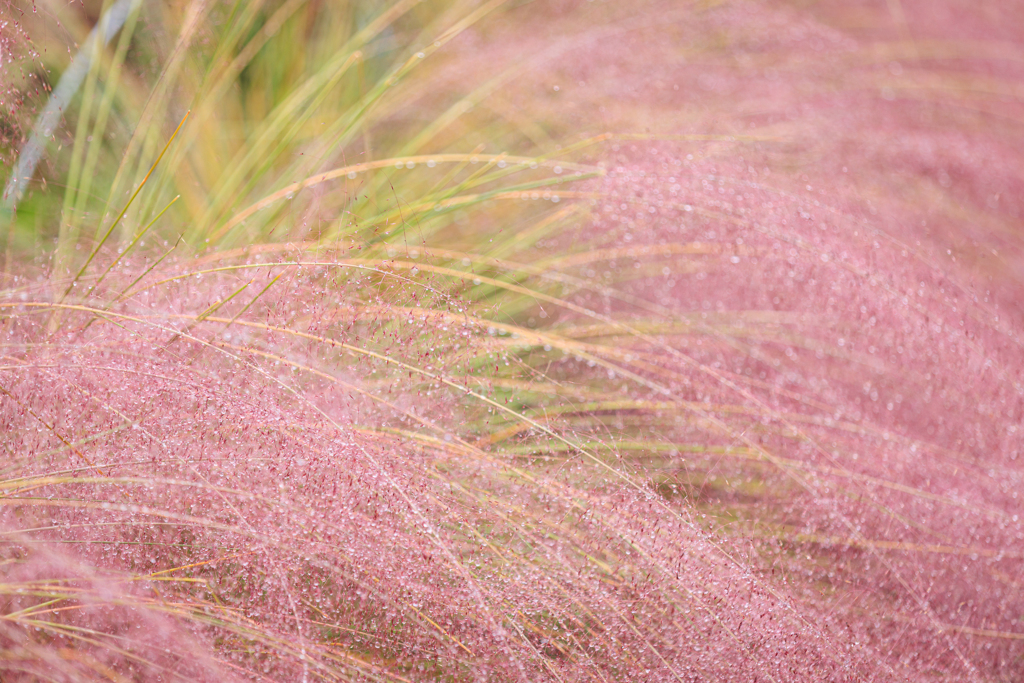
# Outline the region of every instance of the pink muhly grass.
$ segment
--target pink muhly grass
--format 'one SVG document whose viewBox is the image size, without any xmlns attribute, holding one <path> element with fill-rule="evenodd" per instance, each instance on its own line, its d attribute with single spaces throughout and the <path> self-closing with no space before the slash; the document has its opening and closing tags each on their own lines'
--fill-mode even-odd
<svg viewBox="0 0 1024 683">
<path fill-rule="evenodd" d="M 227 311 L 196 320 L 208 296 L 222 297 L 252 277 L 267 278 L 271 267 L 208 275 L 201 289 L 186 272 L 107 310 L 87 305 L 55 306 L 30 295 L 25 304 L 8 304 L 8 342 L 22 349 L 4 371 L 4 417 L 14 477 L 5 480 L 7 526 L 25 530 L 12 541 L 12 563 L 23 564 L 23 555 L 70 543 L 80 561 L 134 581 L 141 605 L 175 615 L 226 669 L 250 669 L 282 680 L 302 676 L 494 677 L 514 680 L 621 675 L 636 669 L 724 677 L 854 675 L 872 663 L 837 643 L 843 641 L 735 557 L 684 508 L 668 503 L 632 474 L 586 451 L 557 467 L 535 467 L 500 448 L 483 450 L 456 427 L 471 418 L 459 397 L 484 397 L 472 376 L 458 377 L 458 354 L 438 346 L 459 343 L 476 352 L 494 350 L 484 325 L 450 295 L 428 302 L 438 321 L 400 306 L 404 298 L 452 283 L 417 283 L 378 269 L 345 282 L 335 279 L 350 264 L 329 259 L 305 267 L 281 263 L 282 281 L 235 323 Z M 446 353 L 446 367 L 430 372 L 423 338 Z M 338 303 L 328 307 L 314 302 L 328 284 Z M 43 643 L 61 628 L 59 615 L 47 622 Z M 52 315 L 62 317 L 55 332 L 47 332 Z"/>
<path fill-rule="evenodd" d="M 960 81 L 987 78 L 984 92 L 1007 93 L 1021 81 L 1012 12 L 989 24 L 944 5 L 903 4 L 892 23 L 850 20 L 844 3 L 818 3 L 813 13 L 762 3 L 731 3 L 698 11 L 669 2 L 592 10 L 603 24 L 572 33 L 584 4 L 551 2 L 461 34 L 435 84 L 496 73 L 524 50 L 531 55 L 495 90 L 510 119 L 551 122 L 551 129 L 516 128 L 543 152 L 607 131 L 629 131 L 567 153 L 600 177 L 475 205 L 424 244 L 299 239 L 152 262 L 164 252 L 130 253 L 100 282 L 98 265 L 73 284 L 30 267 L 9 270 L 2 300 L 0 533 L 4 536 L 0 670 L 6 679 L 270 680 L 1011 681 L 1024 676 L 1020 454 L 1024 448 L 1022 268 L 1019 98 L 973 94 Z M 992 45 L 970 51 L 949 38 L 959 30 Z M 458 91 L 453 88 L 417 94 L 420 103 Z M 107 247 L 96 264 L 119 258 Z"/>
<path fill-rule="evenodd" d="M 284 679 L 302 676 L 496 677 L 502 679 L 617 677 L 638 669 L 655 679 L 673 675 L 742 680 L 856 679 L 935 669 L 971 673 L 1005 661 L 1006 653 L 971 647 L 971 634 L 1012 629 L 1012 599 L 1001 581 L 1018 566 L 1012 450 L 960 456 L 907 430 L 915 421 L 887 425 L 863 388 L 842 378 L 855 364 L 866 365 L 883 392 L 886 366 L 838 352 L 872 340 L 872 325 L 843 345 L 814 342 L 824 318 L 749 316 L 723 324 L 701 314 L 668 323 L 637 323 L 608 311 L 549 330 L 544 341 L 562 345 L 546 371 L 552 381 L 605 385 L 612 366 L 634 374 L 639 387 L 551 407 L 564 416 L 510 425 L 481 440 L 503 404 L 487 404 L 489 377 L 464 368 L 476 358 L 522 362 L 521 348 L 543 340 L 500 345 L 453 279 L 418 277 L 322 254 L 315 262 L 296 251 L 290 258 L 169 265 L 133 296 L 109 306 L 122 284 L 81 303 L 54 305 L 37 284 L 11 291 L 5 307 L 9 364 L 2 370 L 8 461 L 4 509 L 12 563 L 31 577 L 30 555 L 66 546 L 79 563 L 131 580 L 132 594 L 105 598 L 181 622 L 221 665 L 218 677 L 240 668 Z M 715 292 L 729 292 L 734 254 L 762 253 L 750 235 L 745 250 L 704 250 L 700 272 L 716 274 Z M 31 647 L 55 646 L 51 634 L 68 627 L 57 613 Z M 984 427 L 961 406 L 953 434 Z M 565 298 L 569 318 L 595 304 L 584 294 Z M 236 296 L 210 314 L 211 303 L 254 289 L 281 276 L 262 296 Z M 953 345 L 939 363 L 970 362 L 970 348 Z M 878 297 L 876 316 L 903 302 Z M 170 676 L 177 666 L 137 658 Z M 649 442 L 635 457 L 623 439 Z M 914 646 L 912 658 L 890 649 L 897 643 Z M 821 259 L 802 265 L 823 279 Z M 997 467 L 1003 487 L 983 485 Z M 582 350 L 605 368 L 573 359 Z M 88 601 L 55 593 L 62 605 Z M 22 596 L 27 589 L 15 579 L 9 591 Z"/>
<path fill-rule="evenodd" d="M 0 159 L 6 167 L 14 164 L 25 121 L 31 116 L 33 95 L 39 95 L 39 85 L 32 77 L 33 60 L 38 57 L 23 23 L 25 11 L 12 6 L 11 0 L 3 0 L 0 4 L 0 118 Z"/>
<path fill-rule="evenodd" d="M 104 572 L 92 562 L 60 551 L 27 537 L 40 530 L 24 529 L 25 535 L 5 527 L 4 535 L 3 578 L 4 619 L 0 624 L 0 642 L 4 655 L 4 681 L 55 680 L 59 681 L 127 679 L 158 680 L 171 670 L 184 680 L 216 680 L 219 667 L 179 618 L 185 614 L 201 621 L 211 619 L 202 613 L 202 603 L 183 605 L 160 599 L 157 584 Z"/>
</svg>

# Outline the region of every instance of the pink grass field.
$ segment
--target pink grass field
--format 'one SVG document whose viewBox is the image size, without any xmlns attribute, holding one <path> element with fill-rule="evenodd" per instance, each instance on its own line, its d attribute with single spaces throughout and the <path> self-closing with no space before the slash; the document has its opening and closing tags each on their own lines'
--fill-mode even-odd
<svg viewBox="0 0 1024 683">
<path fill-rule="evenodd" d="M 460 95 L 460 84 L 513 74 L 437 138 L 438 149 L 545 154 L 601 169 L 594 178 L 490 203 L 425 243 L 386 252 L 354 237 L 325 244 L 297 229 L 284 242 L 164 254 L 175 234 L 125 257 L 99 281 L 117 246 L 100 249 L 97 270 L 76 281 L 51 272 L 47 253 L 7 251 L 0 311 L 0 681 L 961 681 L 1024 681 L 1024 43 L 1024 5 L 1018 2 L 549 2 L 523 3 L 475 26 L 438 53 L 436 76 L 409 107 L 419 112 Z M 486 116 L 511 122 L 513 134 L 481 142 Z M 31 120 L 16 112 L 3 133 L 17 139 Z M 21 33 L 0 38 L 12 51 Z"/>
</svg>

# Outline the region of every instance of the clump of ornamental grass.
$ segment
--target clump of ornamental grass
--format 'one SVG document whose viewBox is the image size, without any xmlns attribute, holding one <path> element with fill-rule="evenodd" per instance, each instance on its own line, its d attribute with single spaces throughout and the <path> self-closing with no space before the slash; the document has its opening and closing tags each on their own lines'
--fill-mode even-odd
<svg viewBox="0 0 1024 683">
<path fill-rule="evenodd" d="M 841 627 L 808 618 L 807 609 L 737 558 L 691 508 L 657 494 L 642 464 L 615 456 L 616 442 L 587 422 L 604 410 L 596 405 L 572 420 L 567 409 L 589 393 L 579 386 L 561 401 L 554 380 L 540 387 L 555 415 L 530 418 L 522 405 L 535 372 L 524 360 L 537 352 L 550 354 L 555 373 L 571 372 L 573 351 L 600 359 L 572 338 L 504 325 L 500 333 L 463 294 L 475 273 L 417 274 L 332 252 L 315 257 L 293 249 L 285 259 L 259 248 L 244 258 L 221 257 L 201 270 L 193 263 L 165 266 L 116 302 L 120 282 L 75 303 L 55 303 L 30 284 L 5 307 L 12 364 L 4 369 L 4 418 L 11 461 L 4 482 L 10 563 L 28 577 L 5 588 L 17 602 L 8 619 L 35 648 L 64 646 L 120 670 L 141 669 L 175 676 L 175 665 L 147 656 L 147 642 L 111 649 L 94 631 L 119 639 L 118 607 L 127 604 L 153 619 L 168 617 L 221 666 L 213 676 L 248 670 L 278 679 L 375 677 L 526 680 L 701 672 L 714 677 L 854 676 L 877 666 L 853 648 Z M 55 553 L 65 545 L 85 565 L 104 569 L 109 587 L 79 598 L 75 576 L 53 576 L 33 594 L 33 553 Z M 88 620 L 100 607 L 109 610 L 108 622 Z M 53 661 L 39 659 L 35 671 L 51 670 Z"/>
<path fill-rule="evenodd" d="M 1005 96 L 1019 80 L 1012 44 L 953 41 L 953 11 L 847 16 L 844 4 L 816 6 L 814 15 L 758 4 L 613 6 L 551 2 L 497 14 L 500 4 L 399 4 L 376 15 L 291 2 L 276 7 L 195 5 L 190 23 L 132 21 L 164 66 L 149 102 L 132 111 L 110 70 L 83 94 L 57 249 L 48 265 L 9 266 L 2 296 L 2 398 L 3 663 L 5 678 L 357 680 L 1014 680 L 1022 672 L 1021 383 L 1019 188 L 1019 103 Z M 131 131 L 119 166 L 83 135 L 114 112 Z M 28 216 L 55 210 L 38 187 L 11 229 L 24 237 Z M 145 79 L 126 39 L 111 58 Z M 966 25 L 974 38 L 998 37 L 1003 26 Z M 298 35 L 312 42 L 306 57 L 286 48 Z M 195 97 L 188 119 L 171 105 Z M 84 182 L 108 187 L 104 202 Z"/>
<path fill-rule="evenodd" d="M 927 375 L 976 362 L 974 339 L 1002 364 L 989 330 L 935 331 L 936 358 L 890 370 L 901 352 L 855 354 L 858 345 L 908 344 L 902 334 L 922 335 L 917 318 L 947 310 L 936 301 L 909 313 L 902 296 L 877 295 L 862 330 L 830 329 L 817 314 L 673 312 L 649 287 L 682 276 L 740 301 L 756 258 L 761 278 L 773 278 L 776 234 L 713 242 L 622 245 L 610 227 L 603 243 L 545 262 L 485 261 L 463 253 L 367 258 L 357 246 L 335 251 L 319 244 L 267 245 L 189 261 L 122 262 L 102 280 L 86 276 L 70 288 L 22 275 L 5 296 L 4 422 L 8 460 L 4 473 L 9 650 L 67 654 L 17 660 L 22 670 L 86 677 L 101 663 L 113 670 L 216 678 L 247 670 L 282 680 L 300 678 L 613 679 L 628 675 L 791 680 L 982 675 L 1011 662 L 1014 594 L 1005 584 L 1019 565 L 1014 432 L 983 406 L 996 402 L 1020 410 L 1019 386 L 990 380 L 929 395 Z M 136 616 L 164 625 L 164 637 L 207 654 L 188 674 L 155 643 L 132 637 Z M 849 276 L 821 251 L 794 264 L 806 280 L 841 281 L 864 297 L 884 284 Z M 930 399 L 952 404 L 942 427 L 951 434 L 1002 439 L 995 448 L 959 454 L 929 432 Z M 587 270 L 626 259 L 615 288 L 590 282 Z M 616 170 L 604 197 L 626 198 L 627 174 Z M 512 323 L 498 311 L 517 309 L 545 325 Z"/>
</svg>

